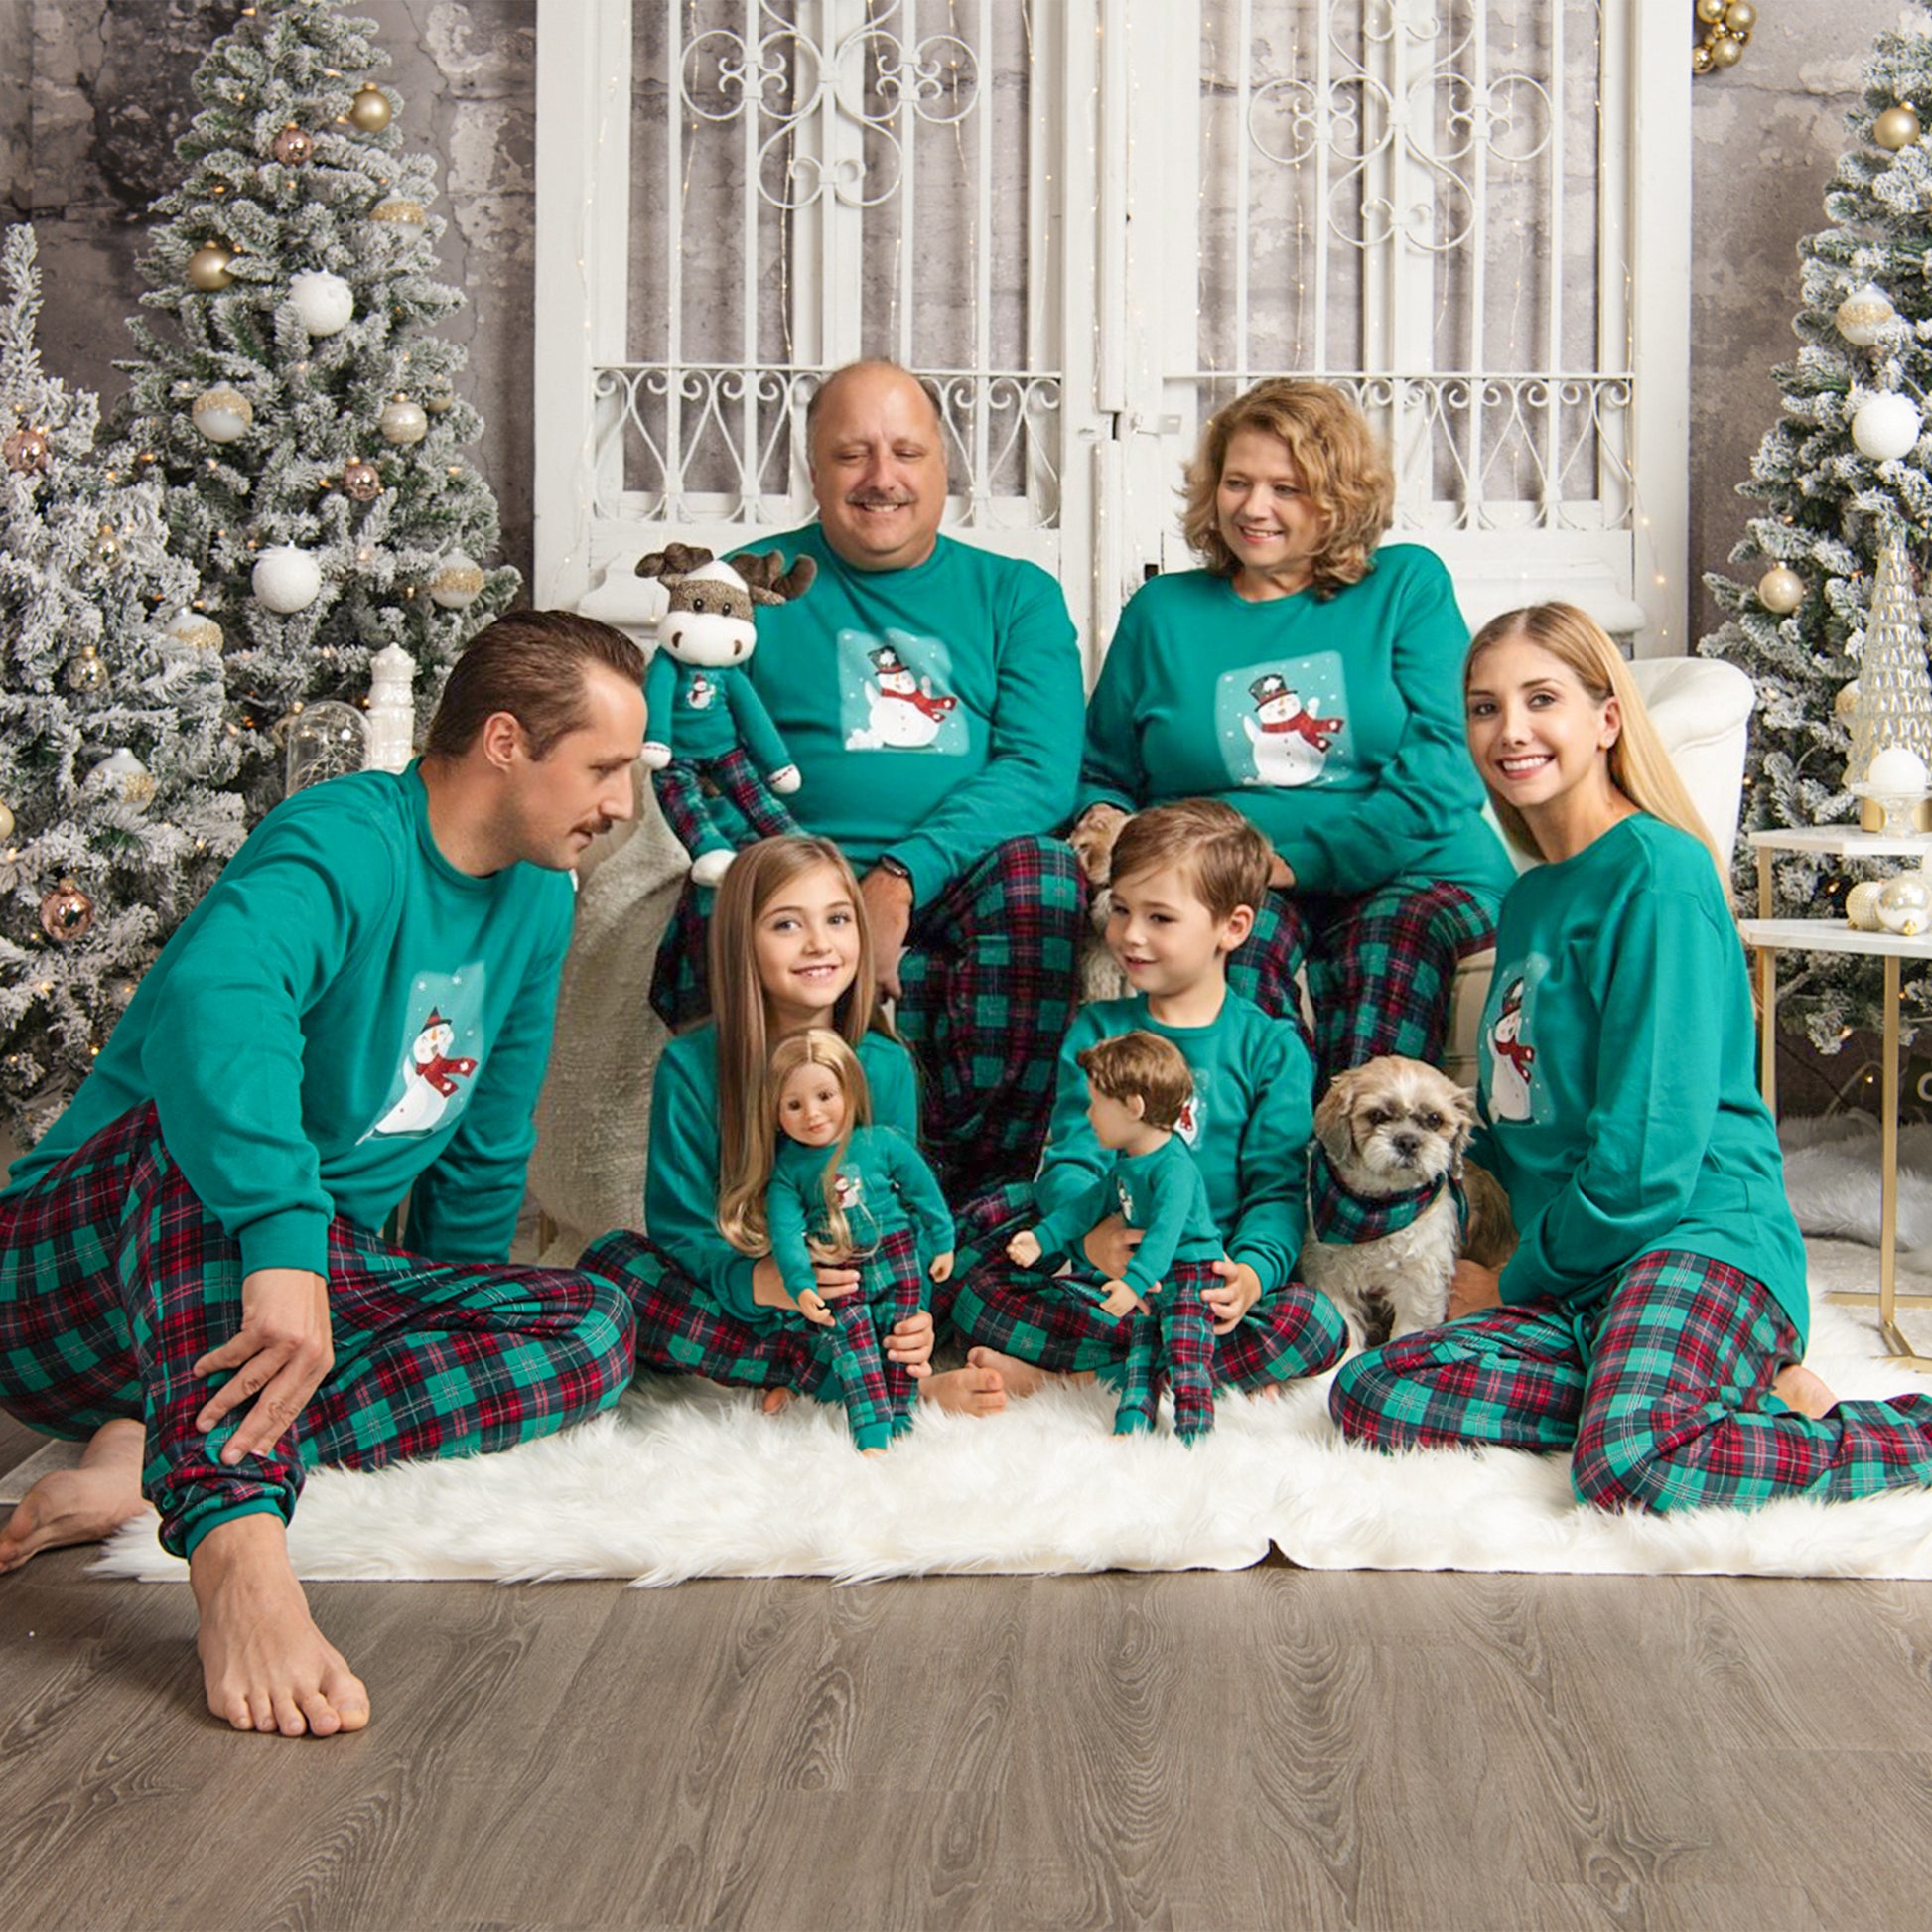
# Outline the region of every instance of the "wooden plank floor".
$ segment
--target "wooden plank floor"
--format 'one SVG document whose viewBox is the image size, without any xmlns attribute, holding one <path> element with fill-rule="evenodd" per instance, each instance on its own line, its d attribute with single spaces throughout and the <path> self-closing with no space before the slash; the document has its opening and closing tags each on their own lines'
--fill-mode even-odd
<svg viewBox="0 0 1932 1932">
<path fill-rule="evenodd" d="M 1278 1563 L 1235 1575 L 916 1581 L 840 1589 L 805 1581 L 696 1583 L 657 1592 L 598 1585 L 322 1585 L 311 1590 L 321 1622 L 371 1680 L 377 1722 L 357 1738 L 296 1743 L 232 1735 L 202 1715 L 186 1590 L 87 1580 L 83 1553 L 61 1552 L 0 1585 L 0 1924 L 11 1932 L 174 1928 L 952 1927 L 1696 1928 L 1900 1928 L 1932 1921 L 1923 1870 L 1932 1798 L 1932 1585 L 1306 1573 Z M 0 1464 L 17 1458 L 28 1439 L 4 1426 Z"/>
</svg>

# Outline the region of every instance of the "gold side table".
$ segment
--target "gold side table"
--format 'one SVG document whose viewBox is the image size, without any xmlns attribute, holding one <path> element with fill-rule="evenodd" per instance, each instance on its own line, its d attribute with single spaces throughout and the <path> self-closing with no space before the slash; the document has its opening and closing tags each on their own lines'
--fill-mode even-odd
<svg viewBox="0 0 1932 1932">
<path fill-rule="evenodd" d="M 1759 999 L 1761 1092 L 1776 1116 L 1776 956 L 1781 951 L 1854 954 L 1880 958 L 1883 970 L 1881 1096 L 1881 1199 L 1878 1294 L 1832 1291 L 1833 1302 L 1878 1308 L 1881 1333 L 1891 1358 L 1920 1371 L 1932 1371 L 1932 1357 L 1920 1356 L 1896 1325 L 1897 1307 L 1932 1308 L 1932 1294 L 1898 1295 L 1896 1288 L 1896 1227 L 1900 1035 L 1898 1012 L 1902 960 L 1932 961 L 1932 931 L 1914 938 L 1853 929 L 1839 918 L 1772 919 L 1772 855 L 1782 850 L 1826 857 L 1922 861 L 1932 850 L 1932 834 L 1889 836 L 1849 826 L 1778 829 L 1747 834 L 1757 860 L 1760 917 L 1739 921 L 1743 939 L 1755 952 Z"/>
</svg>

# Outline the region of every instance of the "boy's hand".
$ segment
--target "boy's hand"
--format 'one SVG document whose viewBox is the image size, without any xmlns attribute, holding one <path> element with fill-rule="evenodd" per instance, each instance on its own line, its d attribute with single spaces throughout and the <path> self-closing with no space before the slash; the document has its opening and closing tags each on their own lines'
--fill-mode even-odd
<svg viewBox="0 0 1932 1932">
<path fill-rule="evenodd" d="M 1029 1229 L 1018 1232 L 1007 1244 L 1007 1256 L 1018 1266 L 1032 1268 L 1037 1264 L 1043 1251 L 1040 1243 L 1034 1232 Z"/>
<path fill-rule="evenodd" d="M 794 1303 L 795 1309 L 809 1320 L 820 1325 L 828 1325 L 834 1320 L 824 1297 L 814 1289 L 799 1291 Z"/>
<path fill-rule="evenodd" d="M 241 1298 L 242 1324 L 234 1336 L 194 1363 L 191 1373 L 199 1378 L 224 1369 L 235 1371 L 196 1416 L 196 1427 L 207 1434 L 229 1413 L 252 1399 L 253 1406 L 219 1452 L 223 1465 L 235 1465 L 246 1455 L 267 1453 L 295 1422 L 335 1362 L 327 1284 L 322 1275 L 289 1267 L 252 1270 L 243 1280 Z"/>
<path fill-rule="evenodd" d="M 1272 858 L 1270 874 L 1268 883 L 1271 890 L 1287 891 L 1293 888 L 1296 882 L 1295 872 L 1277 852 Z"/>
<path fill-rule="evenodd" d="M 895 1324 L 885 1338 L 884 1349 L 888 1360 L 904 1368 L 911 1377 L 918 1379 L 932 1374 L 930 1361 L 935 1339 L 933 1318 L 929 1311 L 921 1309 Z"/>
<path fill-rule="evenodd" d="M 1131 1228 L 1120 1214 L 1109 1215 L 1090 1232 L 1082 1245 L 1086 1259 L 1104 1279 L 1118 1279 L 1123 1276 L 1144 1236 L 1144 1230 Z"/>
<path fill-rule="evenodd" d="M 1257 1273 L 1250 1265 L 1223 1259 L 1212 1265 L 1220 1280 L 1219 1285 L 1205 1288 L 1201 1293 L 1210 1312 L 1214 1334 L 1224 1334 L 1236 1327 L 1260 1298 L 1262 1292 Z"/>
<path fill-rule="evenodd" d="M 946 1251 L 937 1255 L 931 1263 L 928 1271 L 930 1279 L 935 1283 L 942 1283 L 948 1280 L 952 1274 L 955 1257 L 955 1251 Z"/>
<path fill-rule="evenodd" d="M 1098 1306 L 1118 1320 L 1137 1311 L 1148 1313 L 1146 1305 L 1126 1281 L 1117 1279 L 1102 1284 L 1108 1292 Z"/>
</svg>

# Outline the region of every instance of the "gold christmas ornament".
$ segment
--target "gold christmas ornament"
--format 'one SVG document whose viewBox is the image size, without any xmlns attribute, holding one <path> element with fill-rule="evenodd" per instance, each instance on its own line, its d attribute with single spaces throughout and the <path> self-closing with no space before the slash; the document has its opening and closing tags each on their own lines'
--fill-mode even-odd
<svg viewBox="0 0 1932 1932">
<path fill-rule="evenodd" d="M 389 198 L 371 208 L 369 217 L 373 222 L 420 228 L 426 223 L 426 211 L 421 204 L 406 198 Z"/>
<path fill-rule="evenodd" d="M 1756 590 L 1759 601 L 1766 610 L 1780 616 L 1791 614 L 1802 604 L 1807 588 L 1804 580 L 1798 573 L 1783 565 L 1775 565 L 1759 579 Z"/>
<path fill-rule="evenodd" d="M 192 405 L 192 418 L 195 428 L 208 441 L 218 444 L 231 443 L 245 434 L 253 419 L 253 408 L 247 398 L 232 388 L 221 386 L 204 392 Z"/>
<path fill-rule="evenodd" d="M 104 564 L 111 563 L 119 557 L 122 547 L 119 537 L 110 524 L 102 523 L 98 530 L 95 543 L 95 556 L 97 561 Z"/>
<path fill-rule="evenodd" d="M 399 397 L 384 407 L 378 418 L 379 433 L 391 444 L 400 447 L 416 444 L 426 436 L 429 427 L 426 413 L 419 405 Z"/>
<path fill-rule="evenodd" d="M 372 82 L 365 82 L 355 94 L 348 111 L 348 120 L 361 131 L 378 134 L 389 125 L 393 110 L 387 95 Z"/>
<path fill-rule="evenodd" d="M 107 669 L 100 661 L 94 646 L 87 645 L 66 665 L 65 680 L 70 689 L 79 692 L 92 692 L 103 688 L 107 682 Z"/>
<path fill-rule="evenodd" d="M 81 937 L 92 923 L 94 912 L 93 902 L 70 878 L 63 881 L 43 898 L 39 911 L 40 923 L 49 937 L 62 944 L 69 943 Z"/>
<path fill-rule="evenodd" d="M 1875 931 L 1880 929 L 1877 910 L 1877 900 L 1887 881 L 1865 881 L 1854 885 L 1849 892 L 1846 902 L 1847 924 L 1855 930 Z"/>
<path fill-rule="evenodd" d="M 203 615 L 188 609 L 182 609 L 169 623 L 167 634 L 192 648 L 218 651 L 223 647 L 224 639 L 219 624 Z"/>
<path fill-rule="evenodd" d="M 1711 61 L 1714 68 L 1726 69 L 1735 65 L 1741 58 L 1743 47 L 1741 40 L 1725 33 L 1716 34 L 1710 44 Z"/>
<path fill-rule="evenodd" d="M 1728 32 L 1740 38 L 1747 37 L 1757 23 L 1757 9 L 1749 0 L 1730 0 L 1723 9 L 1723 23 Z"/>
<path fill-rule="evenodd" d="M 111 753 L 87 773 L 87 782 L 110 790 L 138 811 L 143 811 L 151 804 L 156 793 L 156 780 L 135 754 L 124 747 Z"/>
<path fill-rule="evenodd" d="M 14 813 L 4 801 L 0 801 L 0 840 L 11 837 L 15 828 L 16 821 Z"/>
<path fill-rule="evenodd" d="M 422 405 L 429 414 L 438 415 L 445 413 L 452 407 L 456 396 L 449 376 L 437 375 L 426 380 L 422 387 Z"/>
<path fill-rule="evenodd" d="M 1704 43 L 1699 43 L 1692 49 L 1692 62 L 1694 74 L 1702 75 L 1711 71 L 1713 66 L 1710 47 Z"/>
<path fill-rule="evenodd" d="M 49 441 L 46 431 L 37 427 L 21 426 L 9 433 L 0 445 L 0 455 L 9 470 L 17 474 L 37 473 L 45 470 L 49 447 Z"/>
<path fill-rule="evenodd" d="M 345 493 L 357 502 L 369 502 L 380 494 L 383 486 L 380 474 L 375 465 L 357 458 L 345 467 L 342 483 Z"/>
<path fill-rule="evenodd" d="M 1880 112 L 1874 121 L 1873 139 L 1880 147 L 1896 152 L 1917 142 L 1921 132 L 1919 119 L 1909 104 L 1901 103 Z"/>
<path fill-rule="evenodd" d="M 310 161 L 315 153 L 315 138 L 301 127 L 291 124 L 279 132 L 273 144 L 273 151 L 277 161 L 290 166 L 300 166 Z"/>
<path fill-rule="evenodd" d="M 1848 341 L 1859 346 L 1871 346 L 1877 343 L 1885 326 L 1895 320 L 1896 312 L 1888 296 L 1875 285 L 1867 284 L 1853 291 L 1839 306 L 1835 315 L 1836 326 Z"/>
<path fill-rule="evenodd" d="M 203 292 L 217 292 L 230 286 L 235 278 L 229 271 L 236 252 L 226 241 L 208 241 L 192 255 L 187 266 L 186 277 L 191 286 Z"/>
<path fill-rule="evenodd" d="M 1697 0 L 1696 12 L 1700 20 L 1708 25 L 1715 24 L 1724 18 L 1725 7 L 1725 0 Z"/>
<path fill-rule="evenodd" d="M 461 610 L 473 604 L 483 588 L 484 572 L 465 553 L 457 550 L 432 575 L 428 586 L 431 598 L 440 609 Z"/>
</svg>

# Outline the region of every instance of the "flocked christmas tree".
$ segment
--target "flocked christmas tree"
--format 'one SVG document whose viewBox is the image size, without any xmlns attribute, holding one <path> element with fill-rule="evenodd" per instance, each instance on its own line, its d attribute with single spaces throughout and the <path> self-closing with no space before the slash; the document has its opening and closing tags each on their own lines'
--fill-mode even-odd
<svg viewBox="0 0 1932 1932">
<path fill-rule="evenodd" d="M 98 401 L 45 375 L 35 343 L 40 297 L 32 229 L 13 228 L 0 249 L 0 1118 L 23 1141 L 38 1137 L 79 1083 L 153 958 L 243 837 L 241 798 L 231 789 L 240 744 L 225 714 L 221 659 L 211 627 L 186 611 L 199 589 L 194 569 L 169 553 L 159 484 L 115 481 L 95 448 Z"/>
<path fill-rule="evenodd" d="M 262 0 L 214 45 L 193 81 L 203 107 L 178 146 L 188 178 L 153 207 L 164 219 L 139 267 L 150 288 L 142 304 L 168 321 L 131 324 L 142 353 L 116 423 L 134 471 L 165 478 L 176 548 L 201 571 L 207 613 L 225 631 L 228 681 L 251 755 L 250 802 L 262 806 L 278 794 L 272 734 L 306 701 L 366 698 L 371 654 L 399 644 L 417 663 L 417 698 L 433 697 L 448 660 L 515 595 L 516 572 L 483 566 L 499 542 L 494 493 L 461 454 L 483 425 L 453 386 L 465 352 L 433 331 L 463 305 L 461 292 L 435 279 L 434 164 L 402 149 L 398 97 L 371 77 L 389 59 L 370 38 L 373 23 L 345 15 L 334 0 Z"/>
<path fill-rule="evenodd" d="M 1742 822 L 1749 828 L 1858 822 L 1862 804 L 1849 787 L 1865 774 L 1853 758 L 1895 745 L 1922 754 L 1932 739 L 1932 721 L 1881 715 L 1901 682 L 1889 671 L 1861 688 L 1880 554 L 1894 537 L 1892 571 L 1923 574 L 1932 557 L 1932 437 L 1924 434 L 1932 376 L 1932 155 L 1913 103 L 1932 111 L 1932 19 L 1920 14 L 1906 30 L 1881 36 L 1863 74 L 1863 104 L 1847 115 L 1853 145 L 1841 159 L 1824 205 L 1833 226 L 1800 242 L 1802 306 L 1793 325 L 1802 345 L 1796 362 L 1776 368 L 1785 413 L 1763 438 L 1741 493 L 1766 505 L 1730 558 L 1747 569 L 1742 583 L 1713 573 L 1707 581 L 1729 620 L 1700 649 L 1742 666 L 1757 684 Z M 1847 1029 L 1878 1026 L 1882 981 L 1876 959 L 1814 954 L 1780 1001 L 1786 1024 L 1802 1024 L 1818 1045 L 1835 1049 Z M 1835 859 L 1787 853 L 1775 865 L 1778 916 L 1801 916 L 1837 901 L 1853 874 L 1894 872 L 1898 865 L 1857 868 Z M 1932 1019 L 1932 976 L 1906 967 L 1901 1019 L 1908 1032 Z M 1739 897 L 1755 904 L 1755 855 L 1739 852 Z"/>
</svg>

